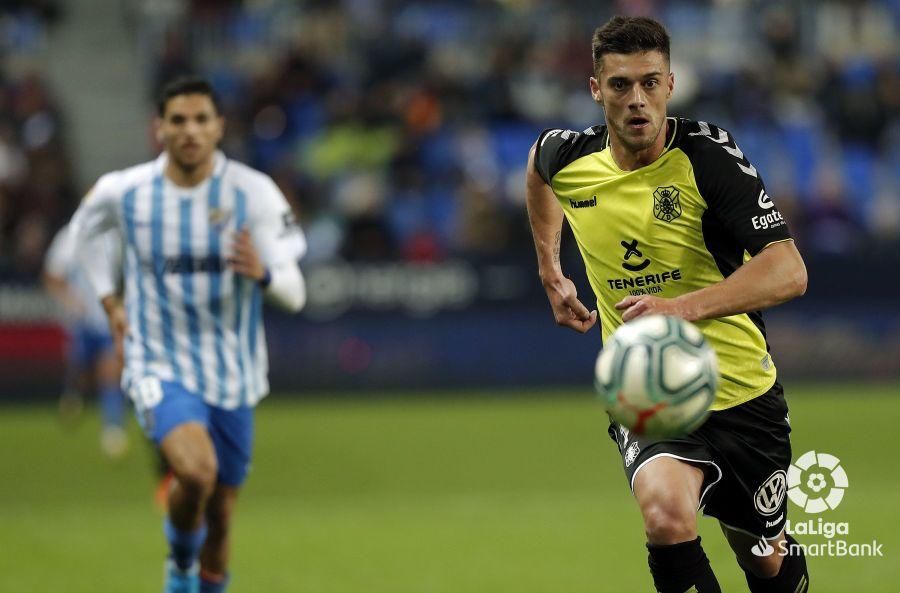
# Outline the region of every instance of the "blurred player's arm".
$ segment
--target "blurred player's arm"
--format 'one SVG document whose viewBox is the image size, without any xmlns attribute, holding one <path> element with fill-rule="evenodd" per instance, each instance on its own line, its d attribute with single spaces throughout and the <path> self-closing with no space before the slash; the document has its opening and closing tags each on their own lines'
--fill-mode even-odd
<svg viewBox="0 0 900 593">
<path fill-rule="evenodd" d="M 122 280 L 123 256 L 122 244 L 118 235 L 113 229 L 91 240 L 98 260 L 96 265 L 105 267 L 105 271 L 94 271 L 95 275 L 107 278 L 94 285 L 95 290 L 106 282 L 110 282 L 112 292 L 105 294 L 96 292 L 106 315 L 119 360 L 123 360 L 124 350 L 124 340 L 128 330 L 127 318 L 121 293 Z"/>
<path fill-rule="evenodd" d="M 81 202 L 70 223 L 71 247 L 106 313 L 117 351 L 121 357 L 123 341 L 127 331 L 126 316 L 119 292 L 122 264 L 122 239 L 116 212 L 116 197 L 120 192 L 114 191 L 115 181 L 114 173 L 102 177 Z"/>
<path fill-rule="evenodd" d="M 557 324 L 584 333 L 596 324 L 597 312 L 588 310 L 577 298 L 577 291 L 574 283 L 563 274 L 560 261 L 561 236 L 564 214 L 553 191 L 536 169 L 537 142 L 530 150 L 526 173 L 526 203 L 529 221 L 537 254 L 539 276 L 546 292 Z"/>
<path fill-rule="evenodd" d="M 47 252 L 41 277 L 42 284 L 47 292 L 63 309 L 69 315 L 78 316 L 84 312 L 85 305 L 72 289 L 68 280 L 73 258 L 71 247 L 71 237 L 69 227 L 64 227 L 55 236 Z"/>
<path fill-rule="evenodd" d="M 255 281 L 263 287 L 266 298 L 278 307 L 291 312 L 298 312 L 305 303 L 305 284 L 298 265 L 294 262 L 283 262 L 266 265 L 262 261 L 249 231 L 245 228 L 237 232 L 234 241 L 232 255 L 229 259 L 229 264 L 235 272 Z"/>
<path fill-rule="evenodd" d="M 804 294 L 807 286 L 807 274 L 805 264 L 795 245 L 793 240 L 783 240 L 769 245 L 724 280 L 699 290 L 670 299 L 642 296 L 630 296 L 617 303 L 616 308 L 624 311 L 622 320 L 627 321 L 643 315 L 659 313 L 679 316 L 689 321 L 695 321 L 722 317 L 766 309 L 783 303 Z"/>
<path fill-rule="evenodd" d="M 306 251 L 306 242 L 302 230 L 296 225 L 291 209 L 282 193 L 271 179 L 265 177 L 256 189 L 256 199 L 252 202 L 254 210 L 251 214 L 248 227 L 240 230 L 236 233 L 228 263 L 234 271 L 259 283 L 263 289 L 266 300 L 279 308 L 291 312 L 298 312 L 306 304 L 306 287 L 298 262 Z"/>
<path fill-rule="evenodd" d="M 84 305 L 73 291 L 72 291 L 68 282 L 64 277 L 57 275 L 45 269 L 42 274 L 41 281 L 43 286 L 46 291 L 53 299 L 69 315 L 77 316 L 84 312 Z"/>
</svg>

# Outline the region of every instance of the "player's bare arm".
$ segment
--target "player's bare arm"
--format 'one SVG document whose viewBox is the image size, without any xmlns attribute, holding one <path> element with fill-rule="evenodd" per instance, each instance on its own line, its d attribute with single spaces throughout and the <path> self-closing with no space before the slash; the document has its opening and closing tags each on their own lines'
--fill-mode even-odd
<svg viewBox="0 0 900 593">
<path fill-rule="evenodd" d="M 573 282 L 564 276 L 560 262 L 561 233 L 564 217 L 564 213 L 551 189 L 541 177 L 535 167 L 536 143 L 530 151 L 527 167 L 526 180 L 526 202 L 529 219 L 538 259 L 539 276 L 546 292 L 557 324 L 584 333 L 596 324 L 597 310 L 589 311 L 577 297 L 577 291 Z"/>
<path fill-rule="evenodd" d="M 107 316 L 111 333 L 114 341 L 117 356 L 121 361 L 124 357 L 124 340 L 128 330 L 127 317 L 122 299 L 119 295 L 112 294 L 106 296 L 101 299 L 101 304 Z"/>
<path fill-rule="evenodd" d="M 805 264 L 793 241 L 789 240 L 771 244 L 722 281 L 699 290 L 671 299 L 666 299 L 647 295 L 627 297 L 615 305 L 621 311 L 624 322 L 649 314 L 665 314 L 678 316 L 690 321 L 696 321 L 722 317 L 767 309 L 803 295 L 807 286 L 807 274 Z"/>
</svg>

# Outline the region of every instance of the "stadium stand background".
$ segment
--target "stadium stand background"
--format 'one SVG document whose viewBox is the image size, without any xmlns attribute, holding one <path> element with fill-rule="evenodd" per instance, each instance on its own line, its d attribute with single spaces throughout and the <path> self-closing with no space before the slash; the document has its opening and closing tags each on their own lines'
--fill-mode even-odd
<svg viewBox="0 0 900 593">
<path fill-rule="evenodd" d="M 893 377 L 900 375 L 900 283 L 895 279 L 900 241 L 900 4 L 897 0 L 772 3 L 752 1 L 539 2 L 535 1 L 359 2 L 82 0 L 58 5 L 51 2 L 5 3 L 2 24 L 0 162 L 0 396 L 52 390 L 52 367 L 64 348 L 51 309 L 35 290 L 43 250 L 98 173 L 152 157 L 153 95 L 163 82 L 178 74 L 195 71 L 210 77 L 225 99 L 226 153 L 270 173 L 288 197 L 309 238 L 310 252 L 303 264 L 310 281 L 310 308 L 295 321 L 273 316 L 270 331 L 274 383 L 281 387 L 395 387 L 585 383 L 599 342 L 556 331 L 534 273 L 533 250 L 524 211 L 523 172 L 527 150 L 543 127 L 585 128 L 601 118 L 587 91 L 591 30 L 616 12 L 659 16 L 672 32 L 676 93 L 669 112 L 719 123 L 733 132 L 783 210 L 811 269 L 808 297 L 769 314 L 771 340 L 782 372 L 796 376 Z M 568 270 L 588 292 L 572 241 L 568 242 Z"/>
</svg>

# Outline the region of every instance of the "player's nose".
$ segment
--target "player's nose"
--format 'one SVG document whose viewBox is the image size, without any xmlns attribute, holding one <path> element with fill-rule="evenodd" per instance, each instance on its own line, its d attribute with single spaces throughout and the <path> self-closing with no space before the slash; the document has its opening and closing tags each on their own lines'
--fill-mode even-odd
<svg viewBox="0 0 900 593">
<path fill-rule="evenodd" d="M 183 129 L 185 134 L 192 137 L 197 135 L 201 125 L 197 122 L 189 119 L 185 124 Z"/>
<path fill-rule="evenodd" d="M 632 90 L 630 96 L 630 101 L 629 105 L 632 106 L 643 107 L 646 102 L 646 98 L 643 91 L 641 84 L 637 83 L 633 85 Z"/>
</svg>

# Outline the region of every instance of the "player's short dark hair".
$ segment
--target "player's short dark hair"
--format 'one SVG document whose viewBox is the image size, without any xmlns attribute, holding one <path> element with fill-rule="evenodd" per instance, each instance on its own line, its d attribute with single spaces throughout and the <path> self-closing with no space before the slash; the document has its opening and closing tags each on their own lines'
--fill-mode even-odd
<svg viewBox="0 0 900 593">
<path fill-rule="evenodd" d="M 656 50 L 662 53 L 668 62 L 670 58 L 670 37 L 664 26 L 660 22 L 648 17 L 639 17 L 617 16 L 595 30 L 592 40 L 592 54 L 595 73 L 601 71 L 602 57 L 606 54 L 611 53 L 630 54 Z"/>
<path fill-rule="evenodd" d="M 221 114 L 221 106 L 219 98 L 213 87 L 209 81 L 203 78 L 196 76 L 181 76 L 167 83 L 161 91 L 157 100 L 157 109 L 159 117 L 163 117 L 168 103 L 172 98 L 183 95 L 199 94 L 208 96 L 211 100 L 213 104 L 217 114 Z"/>
</svg>

